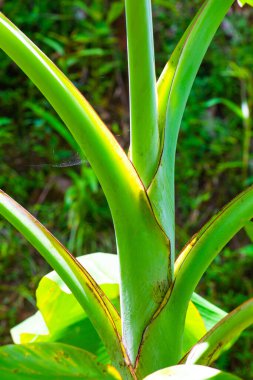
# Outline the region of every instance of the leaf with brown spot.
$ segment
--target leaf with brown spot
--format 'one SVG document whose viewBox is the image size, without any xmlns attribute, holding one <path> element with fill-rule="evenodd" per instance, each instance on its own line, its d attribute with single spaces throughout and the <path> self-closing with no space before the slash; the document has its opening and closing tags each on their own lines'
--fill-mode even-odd
<svg viewBox="0 0 253 380">
<path fill-rule="evenodd" d="M 92 380 L 96 379 L 107 380 L 121 380 L 121 377 L 115 368 L 109 365 L 105 366 L 97 362 L 96 357 L 88 352 L 72 346 L 56 343 L 34 343 L 36 344 L 18 345 L 8 345 L 0 348 L 0 369 L 1 379 L 6 380 L 32 380 L 41 379 L 60 380 L 65 379 L 72 380 L 76 379 L 85 380 Z"/>
</svg>

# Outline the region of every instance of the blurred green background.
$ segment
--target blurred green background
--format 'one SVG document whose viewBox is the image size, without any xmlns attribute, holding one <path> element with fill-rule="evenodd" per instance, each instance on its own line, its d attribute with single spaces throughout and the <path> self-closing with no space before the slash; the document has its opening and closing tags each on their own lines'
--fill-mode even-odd
<svg viewBox="0 0 253 380">
<path fill-rule="evenodd" d="M 253 10 L 248 7 L 241 9 L 235 4 L 224 21 L 207 53 L 194 85 L 183 121 L 178 144 L 176 167 L 177 245 L 178 252 L 187 241 L 211 216 L 240 191 L 253 183 L 252 129 L 253 81 Z M 77 149 L 64 138 L 64 127 L 51 108 L 35 87 L 9 58 L 0 51 L 0 187 L 28 209 L 76 255 L 97 251 L 116 252 L 112 223 L 109 209 L 93 171 L 83 157 L 79 157 Z M 129 142 L 128 88 L 124 10 L 123 1 L 100 0 L 10 1 L 0 1 L 0 9 L 12 20 L 63 70 L 100 114 L 123 147 L 127 149 Z M 10 343 L 9 328 L 35 311 L 34 293 L 39 280 L 49 269 L 47 265 L 39 256 L 5 220 L 0 218 L 0 344 Z M 253 295 L 253 246 L 242 230 L 211 266 L 199 286 L 198 291 L 209 299 L 228 311 Z M 187 2 L 183 0 L 153 0 L 157 76 L 159 75 L 170 54 L 203 0 Z M 218 366 L 248 379 L 253 377 L 253 329 L 246 331 L 231 351 L 220 358 Z"/>
</svg>

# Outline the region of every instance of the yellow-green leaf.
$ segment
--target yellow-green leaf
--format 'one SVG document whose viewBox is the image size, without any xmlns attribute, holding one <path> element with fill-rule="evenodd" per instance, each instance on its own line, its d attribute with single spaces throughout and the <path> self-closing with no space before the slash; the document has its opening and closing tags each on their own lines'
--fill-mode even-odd
<svg viewBox="0 0 253 380">
<path fill-rule="evenodd" d="M 249 6 L 253 6 L 253 0 L 238 0 L 238 4 L 242 7 L 246 4 L 251 5 Z"/>
</svg>

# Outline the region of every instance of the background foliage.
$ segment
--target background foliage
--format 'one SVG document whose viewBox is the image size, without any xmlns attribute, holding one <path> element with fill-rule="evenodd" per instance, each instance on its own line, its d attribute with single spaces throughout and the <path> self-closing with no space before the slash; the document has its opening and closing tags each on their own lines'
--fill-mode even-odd
<svg viewBox="0 0 253 380">
<path fill-rule="evenodd" d="M 183 121 L 178 145 L 176 173 L 177 231 L 177 245 L 178 251 L 207 219 L 240 191 L 253 182 L 253 170 L 251 134 L 253 93 L 253 48 L 252 9 L 246 7 L 242 9 L 235 5 L 222 24 L 207 54 L 194 85 Z M 92 170 L 68 139 L 64 138 L 64 127 L 46 102 L 32 84 L 2 52 L 0 58 L 0 154 L 1 158 L 0 187 L 24 205 L 54 233 L 76 255 L 97 251 L 112 252 L 116 251 L 109 209 Z M 128 147 L 129 132 L 126 45 L 123 1 L 96 0 L 16 1 L 0 1 L 0 9 L 37 43 L 70 78 L 98 111 L 123 146 Z M 0 325 L 1 345 L 10 342 L 9 328 L 35 310 L 34 291 L 39 280 L 49 269 L 41 259 L 4 220 L 0 220 Z M 200 285 L 199 290 L 211 300 L 228 311 L 252 295 L 253 246 L 242 231 L 216 260 Z M 202 1 L 164 0 L 154 0 L 154 25 L 158 74 Z M 251 362 L 253 332 L 248 330 L 230 353 L 223 355 L 219 361 L 220 367 L 246 378 L 253 376 L 253 366 Z M 81 159 L 83 165 L 77 165 Z"/>
</svg>

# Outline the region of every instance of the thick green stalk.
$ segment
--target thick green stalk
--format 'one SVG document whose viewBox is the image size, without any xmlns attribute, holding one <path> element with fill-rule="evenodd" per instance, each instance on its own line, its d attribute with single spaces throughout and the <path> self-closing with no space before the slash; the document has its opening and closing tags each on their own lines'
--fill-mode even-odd
<svg viewBox="0 0 253 380">
<path fill-rule="evenodd" d="M 241 332 L 250 326 L 253 322 L 253 299 L 250 299 L 238 307 L 230 313 L 224 318 L 207 333 L 189 352 L 180 362 L 181 363 L 194 364 L 209 365 L 213 363 L 220 355 L 227 344 L 239 336 Z"/>
<path fill-rule="evenodd" d="M 121 322 L 119 314 L 99 286 L 90 275 L 72 255 L 59 242 L 55 237 L 30 214 L 16 202 L 0 189 L 0 214 L 2 215 L 21 232 L 24 237 L 33 245 L 62 278 L 74 295 L 87 314 L 99 334 L 118 369 L 124 373 L 127 379 L 132 379 L 131 373 L 133 372 L 129 360 L 122 343 L 121 328 Z"/>
<path fill-rule="evenodd" d="M 181 121 L 190 92 L 193 83 L 201 63 L 208 47 L 211 42 L 216 31 L 233 2 L 233 0 L 206 0 L 188 28 L 174 51 L 169 61 L 165 67 L 158 82 L 159 127 L 162 143 L 161 159 L 155 176 L 149 188 L 148 193 L 156 216 L 171 242 L 171 254 L 173 263 L 174 249 L 175 212 L 174 199 L 174 173 L 176 146 Z"/>
<path fill-rule="evenodd" d="M 56 66 L 21 32 L 4 16 L 0 13 L 0 46 L 21 68 L 37 86 L 53 106 L 71 132 L 94 169 L 106 195 L 112 214 L 115 226 L 120 263 L 121 277 L 121 310 L 123 330 L 123 340 L 132 363 L 135 361 L 142 336 L 145 328 L 166 293 L 171 282 L 170 261 L 170 243 L 157 222 L 149 203 L 146 192 L 140 179 L 126 155 L 115 139 L 92 108 L 80 93 Z"/>
<path fill-rule="evenodd" d="M 159 137 L 157 115 L 157 99 L 155 67 L 152 17 L 151 4 L 151 0 L 125 0 L 127 31 L 129 74 L 130 110 L 130 127 L 131 134 L 130 157 L 145 186 L 149 185 L 158 163 L 159 143 Z"/>
</svg>

